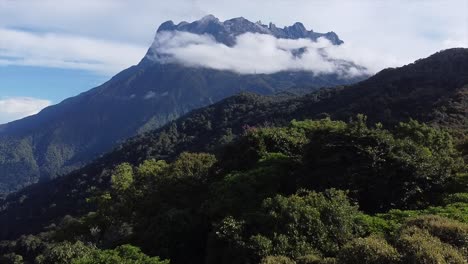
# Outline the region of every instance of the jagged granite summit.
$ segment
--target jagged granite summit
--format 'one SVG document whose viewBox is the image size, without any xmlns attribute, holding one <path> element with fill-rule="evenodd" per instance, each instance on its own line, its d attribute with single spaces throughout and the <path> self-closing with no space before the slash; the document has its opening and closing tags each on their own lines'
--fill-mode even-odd
<svg viewBox="0 0 468 264">
<path fill-rule="evenodd" d="M 212 15 L 207 15 L 201 19 L 190 23 L 185 21 L 181 22 L 177 25 L 172 21 L 167 21 L 160 25 L 158 29 L 153 43 L 142 62 L 143 63 L 152 63 L 156 61 L 164 63 L 167 61 L 167 54 L 158 50 L 161 44 L 159 38 L 163 33 L 168 32 L 172 33 L 179 32 L 185 32 L 200 35 L 210 35 L 216 42 L 224 44 L 229 47 L 233 47 L 236 43 L 238 36 L 247 33 L 253 33 L 269 35 L 279 39 L 308 39 L 316 42 L 320 37 L 329 40 L 332 45 L 340 45 L 344 43 L 333 31 L 326 33 L 319 33 L 312 30 L 307 30 L 303 24 L 298 21 L 291 26 L 287 26 L 283 28 L 276 27 L 272 22 L 267 25 L 257 22 L 252 22 L 242 17 L 230 19 L 223 22 Z M 348 61 L 335 61 L 339 64 L 344 66 L 344 68 L 353 67 L 362 72 L 366 72 L 365 68 Z M 292 51 L 292 55 L 299 57 L 307 50 L 304 48 L 300 48 Z"/>
<path fill-rule="evenodd" d="M 246 33 L 258 33 L 271 35 L 277 38 L 292 39 L 297 39 L 304 38 L 314 40 L 314 41 L 321 37 L 325 37 L 336 46 L 344 43 L 333 31 L 326 33 L 318 33 L 311 30 L 307 30 L 303 24 L 299 22 L 297 22 L 291 26 L 280 28 L 276 27 L 274 23 L 269 23 L 269 25 L 265 25 L 260 22 L 255 23 L 241 17 L 231 19 L 221 22 L 219 19 L 212 15 L 208 15 L 201 19 L 191 23 L 186 22 L 182 22 L 176 25 L 173 21 L 168 21 L 162 24 L 156 32 L 169 31 L 179 31 L 188 32 L 196 34 L 207 34 L 211 35 L 219 42 L 232 47 L 235 43 L 235 38 L 240 35 Z"/>
</svg>

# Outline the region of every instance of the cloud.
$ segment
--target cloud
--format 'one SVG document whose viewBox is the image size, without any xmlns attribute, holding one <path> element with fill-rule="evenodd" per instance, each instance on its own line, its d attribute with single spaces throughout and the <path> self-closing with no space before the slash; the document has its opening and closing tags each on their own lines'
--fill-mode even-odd
<svg viewBox="0 0 468 264">
<path fill-rule="evenodd" d="M 63 34 L 55 34 L 49 33 L 45 34 L 28 32 L 24 31 L 0 28 L 0 65 L 20 65 L 78 69 L 87 70 L 106 75 L 113 74 L 133 64 L 136 64 L 146 52 L 146 47 L 128 44 L 88 38 L 78 36 Z"/>
<path fill-rule="evenodd" d="M 143 0 L 134 1 L 122 0 L 82 0 L 78 1 L 72 0 L 0 0 L 0 27 L 25 29 L 43 32 L 56 32 L 83 36 L 94 38 L 133 43 L 147 47 L 150 45 L 157 27 L 166 20 L 173 19 L 197 19 L 205 14 L 200 9 L 200 4 L 198 0 L 183 0 L 165 1 Z"/>
<path fill-rule="evenodd" d="M 176 62 L 189 66 L 204 67 L 221 70 L 228 70 L 243 74 L 264 73 L 268 74 L 283 71 L 309 71 L 317 74 L 332 73 L 337 73 L 345 77 L 350 77 L 376 71 L 383 65 L 392 67 L 395 62 L 390 60 L 384 61 L 380 56 L 378 61 L 372 60 L 373 56 L 366 53 L 361 54 L 348 45 L 333 46 L 326 38 L 319 38 L 317 42 L 307 39 L 279 39 L 269 35 L 249 33 L 243 34 L 236 38 L 236 44 L 231 47 L 218 42 L 210 35 L 199 35 L 186 32 L 162 32 L 158 33 L 153 44 L 152 48 L 157 57 L 152 58 L 164 63 Z M 304 51 L 298 55 L 299 50 Z"/>
<path fill-rule="evenodd" d="M 460 37 L 456 39 L 447 39 L 443 41 L 443 44 L 445 48 L 461 47 L 465 47 L 468 48 L 468 33 L 464 36 Z M 468 25 L 468 22 L 467 23 Z"/>
<path fill-rule="evenodd" d="M 242 0 L 234 1 L 220 1 L 200 0 L 206 12 L 217 14 L 222 19 L 226 19 L 234 14 L 241 15 L 253 21 L 260 20 L 264 22 L 273 21 L 280 25 L 289 25 L 295 21 L 300 21 L 317 32 L 325 32 L 333 30 L 348 44 L 370 52 L 376 55 L 376 61 L 381 56 L 396 62 L 401 66 L 432 54 L 442 49 L 457 47 L 468 47 L 468 42 L 462 42 L 468 35 L 468 0 L 416 0 L 412 1 L 400 0 L 351 0 L 347 1 L 337 0 L 272 0 L 267 2 Z M 445 40 L 456 40 L 453 46 Z M 212 1 L 211 5 L 206 4 Z"/>
<path fill-rule="evenodd" d="M 51 101 L 40 99 L 28 97 L 11 97 L 9 98 L 0 98 L 0 124 L 6 123 L 15 120 L 20 119 L 24 117 L 36 114 L 41 110 L 47 106 L 51 105 Z"/>
<path fill-rule="evenodd" d="M 263 1 L 241 0 L 177 0 L 169 1 L 140 0 L 136 2 L 124 0 L 82 0 L 78 1 L 68 0 L 0 0 L 0 27 L 31 29 L 43 32 L 57 32 L 85 36 L 92 38 L 115 40 L 146 46 L 150 45 L 156 29 L 165 20 L 183 21 L 197 19 L 207 14 L 214 14 L 222 19 L 243 16 L 253 21 L 275 22 L 280 26 L 290 25 L 298 20 L 318 32 L 335 31 L 346 42 L 352 43 L 383 54 L 390 54 L 402 62 L 406 62 L 429 55 L 443 48 L 445 39 L 457 39 L 468 34 L 468 0 L 389 0 L 385 1 L 365 0 L 275 0 Z"/>
<path fill-rule="evenodd" d="M 61 56 L 57 59 L 35 59 L 23 63 L 38 65 L 52 65 L 56 67 L 71 67 L 101 72 L 107 72 L 107 76 L 135 63 L 141 58 L 134 53 L 135 47 L 143 51 L 150 45 L 157 27 L 166 20 L 183 21 L 191 21 L 208 14 L 214 14 L 222 20 L 242 16 L 253 21 L 274 22 L 279 26 L 285 26 L 299 21 L 318 32 L 335 31 L 348 46 L 373 54 L 374 59 L 360 52 L 366 60 L 378 62 L 380 58 L 384 58 L 383 68 L 385 63 L 403 65 L 420 58 L 426 57 L 442 49 L 458 46 L 468 47 L 466 37 L 468 33 L 468 0 L 390 0 L 386 1 L 364 0 L 352 0 L 348 1 L 336 0 L 278 0 L 262 1 L 240 0 L 180 0 L 166 1 L 140 0 L 136 2 L 123 0 L 83 0 L 79 1 L 67 0 L 0 0 L 0 28 L 26 33 L 39 37 L 52 34 L 61 37 L 56 40 L 61 41 L 70 37 L 103 43 L 100 47 L 121 43 L 116 54 L 112 60 L 107 58 L 101 65 L 93 65 L 90 61 L 101 60 L 92 56 L 72 58 Z M 105 47 L 95 54 L 110 54 Z M 14 45 L 24 43 L 10 42 Z M 5 57 L 1 63 L 6 64 Z M 4 41 L 1 34 L 0 42 Z M 25 58 L 27 54 L 23 55 L 18 56 Z"/>
<path fill-rule="evenodd" d="M 155 97 L 158 95 L 153 91 L 148 91 L 146 95 L 145 94 L 144 99 L 150 99 Z"/>
<path fill-rule="evenodd" d="M 146 47 L 150 45 L 156 29 L 165 20 L 190 21 L 211 13 L 223 20 L 239 16 L 243 16 L 253 21 L 275 22 L 279 26 L 290 25 L 297 21 L 303 22 L 307 27 L 319 32 L 335 31 L 347 43 L 371 51 L 379 56 L 385 55 L 402 64 L 408 63 L 446 48 L 460 45 L 467 47 L 467 42 L 462 42 L 468 34 L 468 0 L 389 0 L 385 1 L 365 0 L 275 0 L 263 1 L 241 0 L 180 0 L 166 1 L 140 0 L 136 2 L 124 0 L 83 0 L 79 1 L 67 0 L 0 0 L 0 27 L 29 29 L 41 32 L 55 32 L 83 36 L 87 38 L 123 42 Z"/>
</svg>

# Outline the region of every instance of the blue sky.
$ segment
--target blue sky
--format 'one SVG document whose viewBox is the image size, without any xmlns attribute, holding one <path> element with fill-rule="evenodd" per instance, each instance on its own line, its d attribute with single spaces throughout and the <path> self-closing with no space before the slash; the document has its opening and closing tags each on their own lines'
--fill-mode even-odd
<svg viewBox="0 0 468 264">
<path fill-rule="evenodd" d="M 90 88 L 98 85 L 107 80 L 109 77 L 90 71 L 82 70 L 66 69 L 43 67 L 21 66 L 6 66 L 1 69 L 0 73 L 1 91 L 1 95 L 5 97 L 23 97 L 46 98 L 53 102 L 58 102 L 72 95 L 78 94 Z"/>
<path fill-rule="evenodd" d="M 442 49 L 468 45 L 468 0 L 351 0 L 347 1 L 329 0 L 276 0 L 262 1 L 240 0 L 182 0 L 164 1 L 142 0 L 131 1 L 121 0 L 41 0 L 0 0 L 0 124 L 35 113 L 44 107 L 99 85 L 121 70 L 139 62 L 150 45 L 159 24 L 167 20 L 178 22 L 195 20 L 207 14 L 214 14 L 222 20 L 242 16 L 254 21 L 273 22 L 280 26 L 290 25 L 297 21 L 303 22 L 307 28 L 320 32 L 335 31 L 346 44 L 379 69 L 390 66 L 400 66 L 431 54 Z"/>
</svg>

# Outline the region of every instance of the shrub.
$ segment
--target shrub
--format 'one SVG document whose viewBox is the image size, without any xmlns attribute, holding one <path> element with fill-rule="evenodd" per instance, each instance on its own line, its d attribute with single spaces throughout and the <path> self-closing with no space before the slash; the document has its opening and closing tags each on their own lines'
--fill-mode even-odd
<svg viewBox="0 0 468 264">
<path fill-rule="evenodd" d="M 48 246 L 45 250 L 42 255 L 39 255 L 36 259 L 36 263 L 41 264 L 56 264 L 71 263 L 73 259 L 81 257 L 86 255 L 90 253 L 92 249 L 84 244 L 80 241 L 74 243 L 64 242 Z"/>
<path fill-rule="evenodd" d="M 38 236 L 30 235 L 23 235 L 17 240 L 15 249 L 16 253 L 19 253 L 23 258 L 28 259 L 33 259 L 42 251 L 43 251 L 46 246 L 46 245 Z"/>
<path fill-rule="evenodd" d="M 398 240 L 398 245 L 403 257 L 403 263 L 414 264 L 424 263 L 451 264 L 466 264 L 465 256 L 450 245 L 442 242 L 437 237 L 431 236 L 427 230 L 423 230 L 416 227 L 408 227 L 410 228 L 403 229 Z"/>
<path fill-rule="evenodd" d="M 165 260 L 163 261 L 156 257 L 150 257 L 141 252 L 139 248 L 129 245 L 123 245 L 111 250 L 103 250 L 95 249 L 87 254 L 80 257 L 75 258 L 72 262 L 65 262 L 63 263 L 82 264 L 169 264 L 169 261 Z"/>
<path fill-rule="evenodd" d="M 319 264 L 323 263 L 323 259 L 319 256 L 316 254 L 307 254 L 309 255 L 302 256 L 298 258 L 296 260 L 298 264 Z"/>
<path fill-rule="evenodd" d="M 442 217 L 434 215 L 427 215 L 425 216 L 420 216 L 414 219 L 410 219 L 407 223 L 408 226 L 415 226 L 421 229 L 427 230 L 432 236 L 439 238 L 442 242 L 450 244 L 456 247 L 466 249 L 468 246 L 468 224 L 462 223 L 457 221 Z"/>
<path fill-rule="evenodd" d="M 189 177 L 193 177 L 197 179 L 203 180 L 210 169 L 216 161 L 216 159 L 214 155 L 203 153 L 191 153 L 183 152 L 178 158 L 175 162 L 171 164 L 170 168 L 170 172 L 171 176 L 176 178 Z"/>
<path fill-rule="evenodd" d="M 399 262 L 400 256 L 396 249 L 389 244 L 383 238 L 371 236 L 366 238 L 358 238 L 350 242 L 343 247 L 340 252 L 338 256 L 338 263 L 349 264 L 359 263 L 366 264 L 397 263 Z"/>
<path fill-rule="evenodd" d="M 126 190 L 132 185 L 134 180 L 133 171 L 133 167 L 128 163 L 122 163 L 115 168 L 111 177 L 111 180 L 112 188 L 118 192 L 122 192 Z"/>
<path fill-rule="evenodd" d="M 260 264 L 296 264 L 296 262 L 285 256 L 267 256 L 261 260 Z"/>
<path fill-rule="evenodd" d="M 468 203 L 468 193 L 455 193 L 447 196 L 444 200 L 444 201 L 446 204 L 461 203 Z"/>
<path fill-rule="evenodd" d="M 356 232 L 359 228 L 357 224 L 357 217 L 359 214 L 356 207 L 349 202 L 345 192 L 331 189 L 323 193 L 319 193 L 306 191 L 301 191 L 297 194 L 286 197 L 278 195 L 273 198 L 269 198 L 264 201 L 262 212 L 258 217 L 257 229 L 261 230 L 261 234 L 272 241 L 273 254 L 284 255 L 294 258 L 310 254 L 314 254 L 318 251 L 327 255 L 334 255 L 345 244 L 356 236 Z"/>
<path fill-rule="evenodd" d="M 5 264 L 22 264 L 24 263 L 23 258 L 21 255 L 18 255 L 14 253 L 11 253 L 0 256 L 0 263 Z"/>
</svg>

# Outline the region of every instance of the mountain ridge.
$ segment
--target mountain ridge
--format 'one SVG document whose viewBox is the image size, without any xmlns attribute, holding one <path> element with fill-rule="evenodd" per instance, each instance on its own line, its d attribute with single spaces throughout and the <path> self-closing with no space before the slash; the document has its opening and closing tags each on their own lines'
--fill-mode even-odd
<svg viewBox="0 0 468 264">
<path fill-rule="evenodd" d="M 208 15 L 200 20 L 190 23 L 183 21 L 176 25 L 173 21 L 170 20 L 163 23 L 161 25 L 157 30 L 157 32 L 168 31 L 180 31 L 198 34 L 208 34 L 213 35 L 218 42 L 231 46 L 235 44 L 235 37 L 248 32 L 272 35 L 277 38 L 294 39 L 306 38 L 315 41 L 320 37 L 324 37 L 331 41 L 332 44 L 339 45 L 345 43 L 332 31 L 325 33 L 319 33 L 307 29 L 301 22 L 297 22 L 290 26 L 286 26 L 283 28 L 279 28 L 274 24 L 270 22 L 269 25 L 263 25 L 260 21 L 255 23 L 248 20 L 243 17 L 238 17 L 221 22 L 219 19 L 212 15 Z"/>
</svg>

